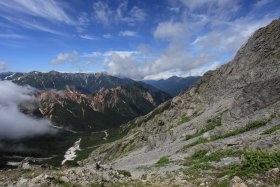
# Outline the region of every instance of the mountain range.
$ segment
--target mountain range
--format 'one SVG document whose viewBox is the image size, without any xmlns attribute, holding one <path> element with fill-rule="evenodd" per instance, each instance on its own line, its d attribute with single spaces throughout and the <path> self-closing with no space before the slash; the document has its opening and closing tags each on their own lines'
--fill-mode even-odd
<svg viewBox="0 0 280 187">
<path fill-rule="evenodd" d="M 153 80 L 144 80 L 144 82 L 153 86 L 169 94 L 174 97 L 178 95 L 182 92 L 185 91 L 193 84 L 201 78 L 200 76 L 181 77 L 173 76 L 167 79 Z"/>
</svg>

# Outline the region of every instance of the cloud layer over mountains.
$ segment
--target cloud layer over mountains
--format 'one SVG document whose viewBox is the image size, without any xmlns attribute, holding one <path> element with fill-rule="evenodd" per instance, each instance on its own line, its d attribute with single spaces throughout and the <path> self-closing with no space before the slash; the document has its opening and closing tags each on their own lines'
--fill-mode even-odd
<svg viewBox="0 0 280 187">
<path fill-rule="evenodd" d="M 36 90 L 34 88 L 27 86 L 19 86 L 9 81 L 0 81 L 0 135 L 0 139 L 15 139 L 27 137 L 31 137 L 36 135 L 40 135 L 48 133 L 53 133 L 56 131 L 51 127 L 51 123 L 47 120 L 36 119 L 21 113 L 18 106 L 23 102 L 34 101 L 34 94 Z"/>
</svg>

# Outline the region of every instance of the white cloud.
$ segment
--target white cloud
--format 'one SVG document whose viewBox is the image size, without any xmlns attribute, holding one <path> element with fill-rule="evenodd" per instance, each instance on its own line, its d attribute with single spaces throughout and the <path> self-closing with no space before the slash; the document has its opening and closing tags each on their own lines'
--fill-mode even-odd
<svg viewBox="0 0 280 187">
<path fill-rule="evenodd" d="M 121 57 L 131 57 L 131 56 L 139 54 L 139 52 L 137 51 L 108 51 L 104 52 L 94 51 L 92 52 L 83 54 L 83 55 L 80 56 L 83 57 L 112 57 L 113 55 L 117 55 Z"/>
<path fill-rule="evenodd" d="M 146 19 L 146 14 L 143 9 L 141 9 L 136 6 L 131 7 L 133 8 L 128 8 L 128 2 L 129 1 L 125 0 L 114 9 L 107 4 L 109 3 L 102 1 L 98 1 L 93 3 L 93 15 L 95 19 L 96 20 L 101 23 L 105 25 L 108 25 L 114 23 L 125 23 L 132 26 L 136 24 L 137 23 L 142 22 Z"/>
<path fill-rule="evenodd" d="M 103 38 L 110 39 L 114 37 L 110 34 L 105 34 L 104 33 Z"/>
<path fill-rule="evenodd" d="M 80 35 L 81 38 L 88 40 L 98 40 L 98 38 L 90 35 Z"/>
<path fill-rule="evenodd" d="M 36 135 L 40 135 L 48 133 L 54 133 L 55 131 L 51 127 L 51 123 L 47 120 L 43 119 L 43 120 L 33 118 L 26 115 L 20 112 L 18 105 L 24 102 L 33 102 L 34 98 L 33 94 L 34 94 L 36 90 L 28 86 L 23 87 L 15 84 L 9 81 L 0 81 L 0 122 L 1 120 L 0 127 L 1 131 L 0 132 L 0 139 L 15 139 L 34 136 Z"/>
<path fill-rule="evenodd" d="M 49 0 L 45 1 L 35 0 L 0 0 L 0 16 L 10 22 L 11 29 L 13 30 L 17 29 L 14 26 L 26 28 L 33 30 L 41 31 L 46 32 L 57 35 L 66 36 L 68 35 L 64 32 L 60 32 L 59 30 L 62 25 L 68 25 L 77 27 L 77 30 L 82 27 L 79 19 L 75 20 L 70 17 L 66 12 L 66 8 L 69 9 L 66 4 L 61 1 Z"/>
<path fill-rule="evenodd" d="M 158 38 L 170 40 L 181 40 L 188 34 L 187 29 L 188 28 L 187 24 L 186 24 L 182 22 L 175 22 L 170 21 L 166 22 L 163 22 L 159 23 L 156 29 L 153 34 L 155 38 Z"/>
<path fill-rule="evenodd" d="M 103 53 L 95 51 L 94 52 L 86 53 L 82 54 L 81 57 L 85 58 L 98 57 L 103 56 Z"/>
<path fill-rule="evenodd" d="M 61 7 L 58 3 L 53 0 L 44 1 L 32 0 L 2 0 L 0 1 L 1 9 L 2 11 L 17 12 L 27 15 L 39 17 L 53 21 L 57 21 L 66 23 L 67 24 L 72 24 L 74 23 L 71 19 Z"/>
<path fill-rule="evenodd" d="M 271 14 L 258 14 L 257 20 L 255 11 L 259 11 L 261 6 L 266 5 L 271 0 L 260 0 L 250 7 L 253 8 L 243 16 L 239 18 L 239 11 L 241 7 L 241 1 L 223 0 L 173 0 L 169 7 L 175 8 L 168 8 L 167 12 L 174 15 L 169 16 L 164 20 L 158 21 L 156 26 L 153 29 L 152 36 L 161 47 L 155 49 L 145 46 L 138 50 L 133 49 L 125 51 L 112 50 L 103 52 L 94 51 L 94 52 L 82 54 L 81 57 L 86 59 L 85 64 L 97 64 L 104 67 L 110 73 L 116 75 L 121 75 L 136 79 L 147 78 L 166 78 L 173 75 L 201 75 L 207 70 L 215 68 L 233 56 L 240 47 L 256 29 L 266 25 L 278 15 Z M 108 1 L 96 1 L 93 5 L 93 16 L 96 21 L 108 26 L 112 26 L 115 24 L 126 24 L 130 26 L 140 23 L 146 19 L 146 14 L 143 10 L 136 6 L 128 6 L 128 1 L 124 0 L 115 7 L 109 6 Z M 73 64 L 76 64 L 74 59 L 79 55 L 71 55 L 67 53 L 63 53 L 58 55 L 56 59 L 52 60 L 49 64 L 56 64 L 68 61 Z M 124 37 L 134 37 L 139 35 L 129 27 L 124 27 L 125 29 L 120 31 L 118 35 Z M 112 38 L 112 34 L 105 34 L 100 37 L 107 38 Z M 79 36 L 90 39 L 86 34 Z M 87 24 L 87 19 L 84 23 Z"/>
<path fill-rule="evenodd" d="M 27 38 L 25 36 L 17 34 L 0 34 L 0 38 L 16 39 L 22 39 Z"/>
<path fill-rule="evenodd" d="M 240 18 L 230 22 L 220 23 L 219 27 L 216 28 L 209 32 L 204 35 L 201 35 L 195 39 L 195 40 L 192 44 L 195 50 L 199 51 L 201 53 L 205 53 L 213 55 L 217 58 L 225 54 L 235 54 L 237 51 L 246 41 L 257 29 L 266 25 L 271 21 L 271 17 L 264 17 L 258 20 L 255 20 L 249 17 L 244 18 Z M 212 47 L 214 43 L 215 47 Z"/>
<path fill-rule="evenodd" d="M 41 31 L 46 32 L 57 35 L 61 35 L 65 36 L 67 34 L 57 31 L 57 30 L 52 28 L 49 26 L 45 26 L 45 25 L 34 20 L 31 20 L 18 18 L 11 16 L 1 16 L 3 17 L 7 20 L 13 23 L 22 27 L 24 27 L 33 30 L 37 30 Z"/>
<path fill-rule="evenodd" d="M 117 55 L 123 58 L 130 57 L 134 55 L 136 55 L 140 53 L 137 51 L 108 51 L 102 54 L 104 55 L 102 56 L 107 57 L 112 57 L 113 55 Z"/>
<path fill-rule="evenodd" d="M 256 2 L 254 6 L 257 8 L 260 8 L 272 2 L 272 0 L 260 0 Z"/>
<path fill-rule="evenodd" d="M 50 65 L 55 65 L 68 62 L 72 64 L 76 64 L 78 62 L 79 58 L 79 56 L 77 52 L 75 51 L 74 51 L 70 53 L 59 53 L 56 57 L 56 58 L 50 61 L 49 62 Z"/>
<path fill-rule="evenodd" d="M 145 20 L 146 14 L 143 10 L 136 6 L 129 10 L 127 5 L 128 3 L 129 2 L 125 1 L 124 2 L 120 4 L 117 10 L 117 14 L 116 21 L 119 21 L 127 23 L 127 24 L 132 26 L 136 24 L 137 22 L 141 22 Z"/>
<path fill-rule="evenodd" d="M 137 35 L 137 33 L 133 31 L 127 30 L 123 31 L 121 31 L 119 32 L 119 36 L 126 37 L 136 37 Z"/>
<path fill-rule="evenodd" d="M 94 2 L 93 5 L 94 16 L 96 19 L 97 20 L 105 25 L 108 25 L 109 24 L 109 20 L 112 19 L 112 15 L 113 13 L 110 8 L 105 2 L 99 1 L 98 2 Z"/>
<path fill-rule="evenodd" d="M 109 73 L 116 75 L 121 75 L 136 79 L 143 79 L 151 78 L 155 79 L 162 78 L 166 78 L 173 75 L 201 75 L 207 71 L 218 67 L 227 60 L 232 57 L 241 46 L 255 30 L 268 24 L 274 17 L 269 15 L 256 19 L 252 9 L 252 13 L 249 12 L 247 16 L 233 19 L 231 19 L 240 6 L 238 1 L 220 0 L 207 1 L 203 0 L 193 1 L 195 0 L 185 1 L 181 0 L 186 6 L 186 10 L 182 7 L 180 19 L 172 19 L 159 22 L 153 33 L 155 39 L 163 40 L 169 44 L 165 49 L 161 50 L 159 55 L 145 54 L 140 51 L 138 55 L 134 54 L 127 56 L 123 56 L 116 54 L 108 58 L 104 58 L 104 63 Z M 205 9 L 205 14 L 198 14 L 196 10 L 202 7 Z M 152 58 L 139 58 L 139 56 L 155 56 Z"/>
<path fill-rule="evenodd" d="M 110 59 L 111 60 L 106 63 L 108 73 L 112 74 L 113 75 L 117 75 L 121 76 L 130 77 L 132 78 L 140 76 L 139 73 L 139 69 L 137 68 L 140 68 L 138 63 L 135 59 L 130 56 L 121 56 L 118 54 L 113 54 Z"/>
<path fill-rule="evenodd" d="M 233 0 L 180 0 L 182 3 L 192 11 L 203 7 L 206 10 L 210 11 L 210 9 L 215 9 L 212 11 L 216 11 L 220 9 L 228 7 L 229 9 L 231 6 L 231 10 L 225 10 L 223 11 L 232 11 L 232 9 L 234 9 L 238 7 L 236 6 L 239 0 L 231 1 Z"/>
<path fill-rule="evenodd" d="M 77 23 L 76 30 L 80 33 L 84 32 L 89 25 L 90 25 L 91 21 L 89 14 L 85 12 L 82 12 L 78 17 L 78 19 Z"/>
<path fill-rule="evenodd" d="M 0 61 L 0 71 L 6 71 L 7 69 L 7 63 L 3 61 Z"/>
</svg>

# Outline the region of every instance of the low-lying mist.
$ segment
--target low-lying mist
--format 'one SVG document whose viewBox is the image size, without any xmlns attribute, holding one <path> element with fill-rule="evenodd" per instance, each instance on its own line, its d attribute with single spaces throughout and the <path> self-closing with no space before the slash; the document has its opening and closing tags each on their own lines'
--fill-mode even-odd
<svg viewBox="0 0 280 187">
<path fill-rule="evenodd" d="M 52 134 L 56 132 L 51 126 L 51 121 L 44 119 L 37 119 L 30 116 L 24 114 L 20 112 L 19 105 L 24 102 L 31 102 L 35 100 L 34 94 L 36 91 L 36 89 L 29 86 L 19 86 L 10 81 L 0 81 L 0 139 L 17 139 L 50 133 Z"/>
</svg>

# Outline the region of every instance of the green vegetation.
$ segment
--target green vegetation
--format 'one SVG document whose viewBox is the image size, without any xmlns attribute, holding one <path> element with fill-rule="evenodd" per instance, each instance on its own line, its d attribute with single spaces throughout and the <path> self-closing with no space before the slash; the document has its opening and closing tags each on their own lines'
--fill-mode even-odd
<svg viewBox="0 0 280 187">
<path fill-rule="evenodd" d="M 160 114 L 166 110 L 170 108 L 171 102 L 170 100 L 166 102 L 165 103 L 158 107 L 154 110 L 150 113 L 152 114 L 148 114 L 148 116 L 142 120 L 139 124 L 139 125 L 143 123 L 145 123 L 152 119 L 157 115 Z"/>
<path fill-rule="evenodd" d="M 231 177 L 235 176 L 239 176 L 254 177 L 256 174 L 263 173 L 273 168 L 278 167 L 280 166 L 280 151 L 270 153 L 264 150 L 257 150 L 253 151 L 245 151 L 243 155 L 242 165 L 233 164 L 222 168 L 222 175 L 228 175 Z"/>
<path fill-rule="evenodd" d="M 245 126 L 241 128 L 225 134 L 215 136 L 210 139 L 212 140 L 216 140 L 229 137 L 239 134 L 255 129 L 260 127 L 266 125 L 266 121 L 258 120 L 259 121 L 254 121 L 249 123 Z"/>
<path fill-rule="evenodd" d="M 205 138 L 201 137 L 196 140 L 195 142 L 188 144 L 185 146 L 184 146 L 183 150 L 185 150 L 196 145 L 208 142 L 214 141 L 220 139 L 226 138 L 249 131 L 263 126 L 266 125 L 267 122 L 265 121 L 254 121 L 247 124 L 247 125 L 239 129 L 232 131 L 228 133 L 214 136 L 210 137 L 210 139 Z M 214 125 L 211 125 L 211 127 L 212 129 Z M 207 129 L 206 127 L 205 129 Z M 204 131 L 203 129 L 202 131 Z M 210 129 L 210 126 L 209 127 Z"/>
<path fill-rule="evenodd" d="M 162 157 L 157 161 L 156 166 L 164 166 L 169 164 L 170 163 L 170 159 L 169 158 L 165 156 L 166 157 Z"/>
<path fill-rule="evenodd" d="M 57 178 L 56 177 L 53 181 L 54 184 L 64 187 L 71 187 L 74 185 L 72 183 L 63 181 L 63 180 Z"/>
<path fill-rule="evenodd" d="M 195 179 L 200 177 L 201 176 L 201 172 L 204 170 L 209 170 L 213 168 L 208 162 L 194 162 L 190 167 L 184 170 L 183 171 L 184 174 L 188 176 L 189 179 Z"/>
<path fill-rule="evenodd" d="M 235 150 L 229 149 L 227 150 L 219 150 L 212 153 L 204 157 L 205 160 L 218 162 L 221 161 L 222 158 L 229 157 L 237 157 L 241 155 L 242 155 L 242 151 L 240 150 Z"/>
<path fill-rule="evenodd" d="M 117 170 L 117 172 L 121 175 L 128 177 L 131 177 L 131 173 L 129 171 L 125 170 Z"/>
<path fill-rule="evenodd" d="M 207 120 L 207 124 L 208 123 L 203 129 L 192 135 L 186 135 L 185 140 L 188 140 L 201 135 L 204 133 L 214 129 L 215 128 L 219 126 L 221 126 L 221 117 L 218 117 L 218 118 L 211 120 L 212 119 Z"/>
<path fill-rule="evenodd" d="M 81 150 L 78 150 L 77 152 L 77 156 L 75 160 L 75 161 L 79 161 L 88 158 L 89 155 L 96 149 L 101 145 L 105 143 L 111 142 L 117 140 L 121 138 L 126 134 L 124 132 L 123 134 L 120 128 L 114 128 L 116 129 L 111 129 L 107 130 L 107 131 L 109 135 L 106 140 L 103 139 L 105 135 L 104 131 L 98 132 L 83 133 L 82 135 L 82 139 L 80 145 Z"/>
<path fill-rule="evenodd" d="M 192 143 L 185 146 L 184 147 L 183 149 L 187 149 L 196 145 L 199 144 L 205 143 L 209 141 L 207 138 L 205 138 L 199 137 L 201 138 L 197 138 L 199 139 L 197 140 Z"/>
<path fill-rule="evenodd" d="M 184 117 L 181 117 L 181 119 L 178 123 L 178 125 L 185 123 L 191 120 L 190 119 L 190 118 L 186 116 L 182 116 Z"/>
<path fill-rule="evenodd" d="M 226 150 L 219 150 L 209 154 L 206 154 L 209 152 L 206 150 L 202 150 L 195 153 L 190 157 L 185 158 L 185 161 L 183 165 L 188 166 L 194 163 L 198 163 L 205 162 L 213 161 L 217 162 L 221 161 L 222 158 L 229 157 L 238 156 L 242 155 L 242 151 L 238 150 L 235 150 L 230 149 Z"/>
<path fill-rule="evenodd" d="M 219 182 L 215 182 L 210 185 L 210 187 L 229 187 L 230 185 L 230 181 L 226 179 L 224 180 L 223 180 Z"/>
<path fill-rule="evenodd" d="M 276 125 L 267 130 L 262 133 L 262 135 L 272 134 L 274 132 L 280 129 L 280 124 L 279 124 L 277 125 Z"/>
<path fill-rule="evenodd" d="M 270 121 L 277 116 L 276 113 L 271 113 L 267 120 L 268 121 Z"/>
<path fill-rule="evenodd" d="M 260 174 L 280 166 L 280 151 L 276 152 L 268 152 L 264 150 L 256 150 L 252 151 L 244 150 L 219 150 L 209 154 L 207 150 L 202 150 L 197 152 L 190 157 L 185 158 L 183 165 L 189 167 L 182 172 L 190 179 L 195 179 L 199 177 L 204 173 L 208 173 L 207 170 L 211 170 L 211 175 L 218 178 L 222 177 L 226 175 L 231 178 L 235 176 L 244 177 L 250 178 L 255 176 L 256 174 Z M 236 164 L 233 164 L 222 167 L 217 170 L 211 166 L 210 161 L 220 162 L 222 158 L 229 157 L 233 156 L 241 158 L 243 159 L 240 165 Z M 215 186 L 225 187 L 229 185 L 229 180 L 223 180 L 225 181 L 215 182 L 210 185 Z M 280 181 L 280 180 L 276 179 L 274 179 L 270 182 L 277 185 Z"/>
<path fill-rule="evenodd" d="M 97 183 L 93 183 L 89 186 L 92 187 L 103 187 L 105 185 Z"/>
</svg>

